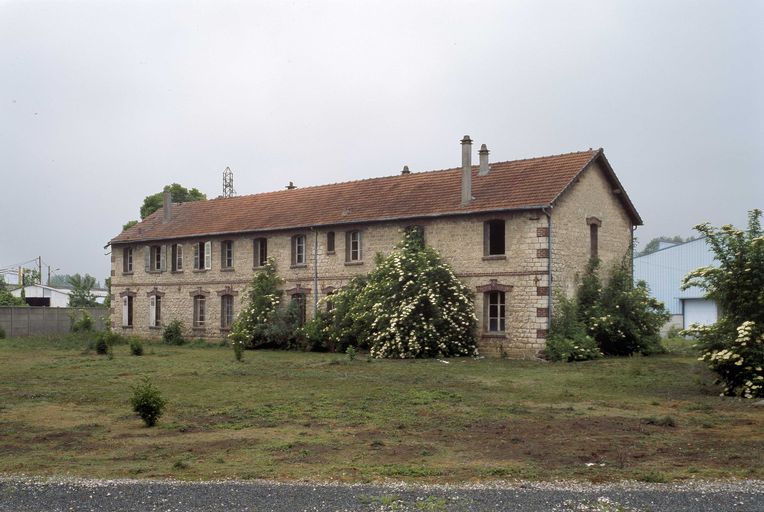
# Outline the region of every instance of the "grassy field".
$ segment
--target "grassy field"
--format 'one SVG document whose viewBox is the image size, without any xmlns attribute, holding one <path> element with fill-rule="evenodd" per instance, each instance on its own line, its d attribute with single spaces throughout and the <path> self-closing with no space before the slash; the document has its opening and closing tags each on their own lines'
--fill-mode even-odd
<svg viewBox="0 0 764 512">
<path fill-rule="evenodd" d="M 483 359 L 395 361 L 367 361 L 363 355 L 352 361 L 341 355 L 265 351 L 245 353 L 244 362 L 236 362 L 230 349 L 213 346 L 174 347 L 154 344 L 143 357 L 131 357 L 126 346 L 116 346 L 113 360 L 84 350 L 81 340 L 0 340 L 0 473 L 102 477 L 169 477 L 182 479 L 259 478 L 364 481 L 391 479 L 425 482 L 444 482 L 522 478 L 545 480 L 568 478 L 596 481 L 631 479 L 659 482 L 690 478 L 763 478 L 764 409 L 744 401 L 719 397 L 712 376 L 688 353 L 564 364 Z M 168 400 L 168 410 L 155 428 L 146 428 L 129 408 L 130 386 L 148 375 Z"/>
</svg>

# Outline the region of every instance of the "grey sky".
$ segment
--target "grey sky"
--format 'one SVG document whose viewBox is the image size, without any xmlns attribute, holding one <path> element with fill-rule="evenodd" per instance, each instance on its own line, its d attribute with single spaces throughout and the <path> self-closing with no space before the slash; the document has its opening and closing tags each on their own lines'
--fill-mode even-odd
<svg viewBox="0 0 764 512">
<path fill-rule="evenodd" d="M 38 256 L 64 273 L 88 272 L 103 280 L 110 268 L 102 246 L 137 214 L 143 198 L 173 181 L 196 187 L 214 198 L 222 192 L 222 169 L 232 167 L 238 194 L 277 190 L 291 180 L 300 186 L 395 174 L 406 164 L 414 171 L 459 166 L 459 139 L 465 134 L 490 147 L 493 160 L 507 160 L 602 147 L 646 223 L 636 232 L 642 244 L 659 234 L 688 236 L 697 222 L 745 224 L 746 211 L 764 203 L 764 1 L 444 2 L 392 2 L 378 2 L 0 2 L 0 268 Z"/>
</svg>

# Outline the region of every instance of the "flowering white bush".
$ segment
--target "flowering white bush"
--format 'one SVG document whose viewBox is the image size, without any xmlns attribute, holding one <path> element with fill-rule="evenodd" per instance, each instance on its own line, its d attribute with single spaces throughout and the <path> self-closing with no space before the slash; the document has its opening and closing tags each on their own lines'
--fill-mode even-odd
<svg viewBox="0 0 764 512">
<path fill-rule="evenodd" d="M 474 333 L 476 326 L 473 297 L 468 288 L 458 280 L 450 267 L 442 262 L 437 252 L 432 248 L 424 247 L 418 232 L 409 232 L 394 252 L 385 259 L 378 258 L 377 265 L 365 279 L 357 279 L 331 297 L 335 305 L 334 332 L 334 345 L 342 351 L 343 344 L 370 348 L 371 356 L 378 358 L 403 358 L 468 356 L 477 355 Z"/>
<path fill-rule="evenodd" d="M 711 369 L 717 373 L 723 386 L 723 394 L 751 398 L 764 396 L 764 297 L 764 238 L 760 224 L 761 210 L 754 210 L 749 213 L 749 225 L 746 232 L 729 225 L 716 229 L 707 224 L 697 225 L 696 229 L 706 236 L 706 241 L 714 253 L 719 266 L 696 269 L 685 277 L 683 288 L 698 286 L 706 290 L 708 297 L 716 300 L 721 315 L 716 323 L 710 326 L 693 325 L 682 333 L 696 337 L 701 354 L 700 360 L 705 361 Z"/>
</svg>

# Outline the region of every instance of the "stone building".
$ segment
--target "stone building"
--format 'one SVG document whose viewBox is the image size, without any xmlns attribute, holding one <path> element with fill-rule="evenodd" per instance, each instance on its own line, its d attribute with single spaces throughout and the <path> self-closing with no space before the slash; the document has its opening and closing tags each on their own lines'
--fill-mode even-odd
<svg viewBox="0 0 764 512">
<path fill-rule="evenodd" d="M 223 338 L 240 308 L 246 286 L 267 258 L 275 258 L 280 275 L 285 279 L 284 294 L 301 304 L 304 318 L 310 318 L 322 299 L 344 285 L 352 276 L 370 271 L 376 253 L 389 253 L 409 227 L 422 229 L 426 243 L 436 249 L 475 294 L 479 347 L 483 354 L 533 358 L 545 345 L 553 288 L 571 294 L 591 255 L 598 255 L 607 267 L 631 251 L 633 229 L 642 222 L 601 149 L 515 161 L 488 163 L 488 149 L 480 148 L 480 165 L 472 166 L 472 142 L 466 135 L 462 142 L 462 168 L 410 173 L 405 167 L 401 175 L 173 205 L 166 196 L 164 208 L 112 239 L 112 324 L 117 329 L 143 336 L 159 335 L 161 327 L 176 318 L 182 321 L 191 337 Z"/>
</svg>

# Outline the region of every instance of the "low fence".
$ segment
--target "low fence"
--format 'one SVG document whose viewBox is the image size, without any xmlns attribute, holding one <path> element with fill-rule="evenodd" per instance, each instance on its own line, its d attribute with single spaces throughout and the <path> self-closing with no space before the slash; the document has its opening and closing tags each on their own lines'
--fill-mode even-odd
<svg viewBox="0 0 764 512">
<path fill-rule="evenodd" d="M 94 330 L 99 331 L 103 330 L 108 319 L 109 310 L 101 307 L 73 308 L 41 307 L 22 307 L 0 306 L 0 326 L 5 332 L 7 338 L 13 338 L 40 335 L 69 333 L 71 328 L 71 316 L 76 314 L 76 318 L 81 318 L 81 312 L 85 311 L 93 318 Z"/>
</svg>

